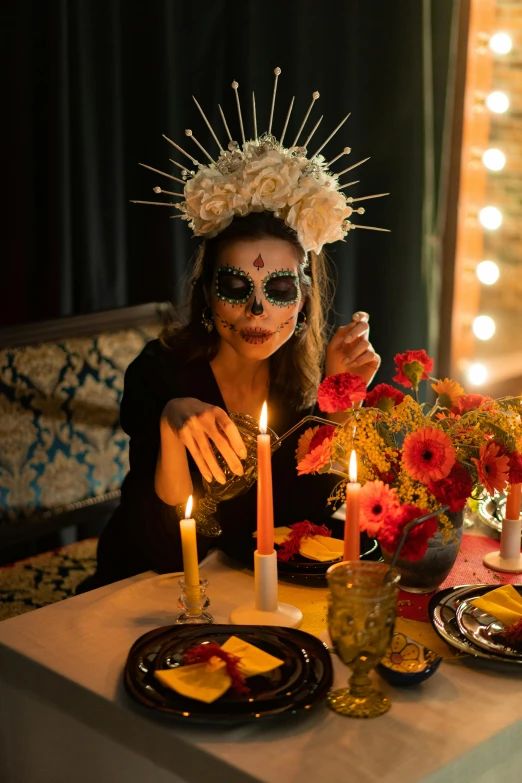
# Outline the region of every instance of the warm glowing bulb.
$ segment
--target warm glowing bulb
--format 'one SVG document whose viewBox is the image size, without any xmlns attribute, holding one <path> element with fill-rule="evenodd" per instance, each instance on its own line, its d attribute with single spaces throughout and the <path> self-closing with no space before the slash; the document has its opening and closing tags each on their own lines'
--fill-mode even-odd
<svg viewBox="0 0 522 783">
<path fill-rule="evenodd" d="M 481 385 L 486 381 L 488 374 L 486 368 L 483 364 L 477 363 L 473 363 L 468 369 L 467 376 L 468 374 L 468 381 L 472 384 L 476 386 Z"/>
<path fill-rule="evenodd" d="M 493 35 L 489 41 L 489 45 L 492 50 L 498 54 L 507 54 L 511 50 L 512 46 L 512 41 L 509 35 L 500 32 Z"/>
<path fill-rule="evenodd" d="M 478 279 L 483 283 L 487 285 L 492 285 L 499 279 L 499 270 L 498 266 L 495 262 L 488 260 L 484 260 L 477 265 L 476 272 Z"/>
<path fill-rule="evenodd" d="M 500 91 L 494 91 L 487 96 L 486 101 L 486 105 L 492 112 L 497 113 L 504 113 L 509 107 L 509 100 L 506 94 Z"/>
<path fill-rule="evenodd" d="M 185 512 L 185 519 L 190 519 L 191 517 L 192 508 L 193 504 L 193 499 L 192 495 L 190 495 L 187 502 Z"/>
<path fill-rule="evenodd" d="M 352 449 L 349 462 L 349 478 L 352 483 L 357 482 L 357 456 L 355 450 Z"/>
<path fill-rule="evenodd" d="M 497 229 L 502 223 L 502 215 L 500 211 L 495 207 L 491 206 L 487 206 L 480 210 L 479 217 L 480 223 L 486 228 L 492 230 Z"/>
<path fill-rule="evenodd" d="M 489 169 L 493 171 L 499 171 L 504 167 L 506 160 L 504 153 L 500 150 L 492 148 L 485 151 L 483 155 L 482 160 L 485 166 Z"/>
<path fill-rule="evenodd" d="M 495 334 L 495 323 L 493 319 L 486 315 L 480 315 L 473 320 L 473 331 L 476 337 L 482 340 L 488 340 Z"/>
<path fill-rule="evenodd" d="M 263 404 L 259 424 L 259 430 L 261 434 L 266 434 L 267 430 L 267 405 L 266 400 Z"/>
</svg>

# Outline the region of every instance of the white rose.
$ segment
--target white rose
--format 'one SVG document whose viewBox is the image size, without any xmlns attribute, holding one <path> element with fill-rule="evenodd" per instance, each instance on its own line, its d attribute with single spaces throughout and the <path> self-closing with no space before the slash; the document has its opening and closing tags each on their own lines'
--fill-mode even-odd
<svg viewBox="0 0 522 783">
<path fill-rule="evenodd" d="M 243 184 L 251 192 L 251 202 L 254 208 L 265 209 L 273 211 L 280 209 L 288 205 L 289 199 L 298 182 L 300 172 L 298 168 L 285 161 L 282 155 L 273 150 L 259 158 L 249 162 L 245 168 Z"/>
<path fill-rule="evenodd" d="M 244 216 L 249 212 L 248 193 L 243 189 L 239 188 L 236 179 L 222 180 L 219 184 L 207 182 L 205 190 L 199 189 L 187 197 L 187 205 L 191 212 L 195 228 L 193 232 L 197 235 L 206 235 L 213 237 L 229 225 L 235 215 Z"/>
<path fill-rule="evenodd" d="M 305 196 L 291 207 L 286 218 L 287 224 L 295 230 L 301 244 L 305 250 L 320 253 L 323 245 L 342 239 L 346 233 L 342 222 L 352 215 L 353 209 L 347 205 L 344 196 L 336 190 L 327 190 L 323 189 L 314 191 Z"/>
</svg>

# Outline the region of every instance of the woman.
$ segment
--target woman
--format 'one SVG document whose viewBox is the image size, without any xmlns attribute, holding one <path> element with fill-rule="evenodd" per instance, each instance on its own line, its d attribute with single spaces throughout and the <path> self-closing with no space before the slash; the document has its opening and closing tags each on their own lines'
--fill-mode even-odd
<svg viewBox="0 0 522 783">
<path fill-rule="evenodd" d="M 311 411 L 321 376 L 324 342 L 324 264 L 322 256 L 312 255 L 310 268 L 294 231 L 271 213 L 263 212 L 236 219 L 219 236 L 204 243 L 194 270 L 190 322 L 185 328 L 167 328 L 160 339 L 151 342 L 127 370 L 121 410 L 121 424 L 130 437 L 130 471 L 122 487 L 121 504 L 101 536 L 98 553 L 98 572 L 91 588 L 150 569 L 165 572 L 182 569 L 178 517 L 174 508 L 191 494 L 202 497 L 201 475 L 224 483 L 224 476 L 209 445 L 212 441 L 234 473 L 241 474 L 245 448 L 239 432 L 227 413 L 235 410 L 258 418 L 263 401 L 267 399 L 271 426 L 280 435 Z M 273 457 L 275 525 L 282 525 L 307 519 L 320 524 L 332 484 L 331 476 L 297 476 L 294 457 L 295 439 L 289 439 Z M 381 362 L 369 342 L 368 315 L 358 312 L 350 324 L 338 330 L 326 349 L 325 375 L 346 371 L 357 373 L 369 383 Z M 198 537 L 199 558 L 215 545 L 239 559 L 247 559 L 253 551 L 252 534 L 255 529 L 256 486 L 243 495 L 220 504 L 217 513 L 224 533 L 218 538 Z"/>
<path fill-rule="evenodd" d="M 339 329 L 325 349 L 325 310 L 328 305 L 326 273 L 322 245 L 343 238 L 353 226 L 348 219 L 356 211 L 321 154 L 306 158 L 306 149 L 294 145 L 288 149 L 270 133 L 246 142 L 241 114 L 242 146 L 231 139 L 225 150 L 222 145 L 216 161 L 193 139 L 213 163 L 201 164 L 174 142 L 170 142 L 197 166 L 197 171 L 182 170 L 183 195 L 154 188 L 154 192 L 184 197 L 176 206 L 195 234 L 204 238 L 193 272 L 189 323 L 165 329 L 159 340 L 151 341 L 127 370 L 121 409 L 121 425 L 130 437 L 130 471 L 122 487 L 121 504 L 101 536 L 98 552 L 98 570 L 88 587 L 100 585 L 150 569 L 165 572 L 182 569 L 179 521 L 175 508 L 191 495 L 202 498 L 202 479 L 226 481 L 210 445 L 214 445 L 234 473 L 242 475 L 245 445 L 228 412 L 236 411 L 258 418 L 263 402 L 268 399 L 269 426 L 281 435 L 312 410 L 321 376 L 347 371 L 357 373 L 369 384 L 381 361 L 369 342 L 368 314 L 356 312 L 351 323 Z M 297 476 L 294 453 L 297 436 L 286 440 L 273 456 L 273 480 L 275 525 L 286 525 L 305 519 L 321 523 L 332 484 L 332 476 Z M 256 519 L 256 486 L 244 494 L 220 504 L 216 513 L 223 531 L 218 538 L 198 537 L 199 558 L 216 545 L 233 557 L 251 560 Z"/>
</svg>

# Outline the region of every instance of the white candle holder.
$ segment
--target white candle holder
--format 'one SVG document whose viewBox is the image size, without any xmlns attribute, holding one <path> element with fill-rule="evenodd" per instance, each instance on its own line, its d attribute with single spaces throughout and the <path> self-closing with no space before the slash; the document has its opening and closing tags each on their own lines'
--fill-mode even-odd
<svg viewBox="0 0 522 783">
<path fill-rule="evenodd" d="M 508 573 L 522 573 L 521 534 L 521 520 L 519 516 L 517 520 L 503 519 L 500 543 L 500 551 L 491 552 L 484 556 L 483 561 L 486 566 L 496 571 Z"/>
<path fill-rule="evenodd" d="M 255 597 L 254 603 L 240 605 L 231 612 L 231 622 L 235 624 L 260 625 L 270 625 L 297 628 L 301 624 L 303 617 L 302 612 L 296 607 L 292 605 L 278 602 L 277 559 L 277 555 L 275 549 L 270 555 L 261 555 L 256 549 L 254 557 Z"/>
</svg>

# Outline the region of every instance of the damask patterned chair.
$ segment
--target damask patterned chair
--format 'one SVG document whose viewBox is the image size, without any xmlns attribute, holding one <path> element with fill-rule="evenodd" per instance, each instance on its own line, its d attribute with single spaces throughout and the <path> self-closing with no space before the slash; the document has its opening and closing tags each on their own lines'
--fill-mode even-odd
<svg viewBox="0 0 522 783">
<path fill-rule="evenodd" d="M 120 486 L 128 468 L 128 439 L 119 424 L 119 410 L 125 370 L 149 340 L 157 336 L 162 326 L 174 317 L 171 303 L 153 303 L 0 330 L 0 562 L 6 562 L 6 555 L 26 543 L 71 526 L 81 529 L 96 521 L 102 526 L 118 502 Z M 70 545 L 0 569 L 0 619 L 64 597 L 74 591 L 74 573 L 78 583 L 94 568 L 96 538 Z"/>
</svg>

